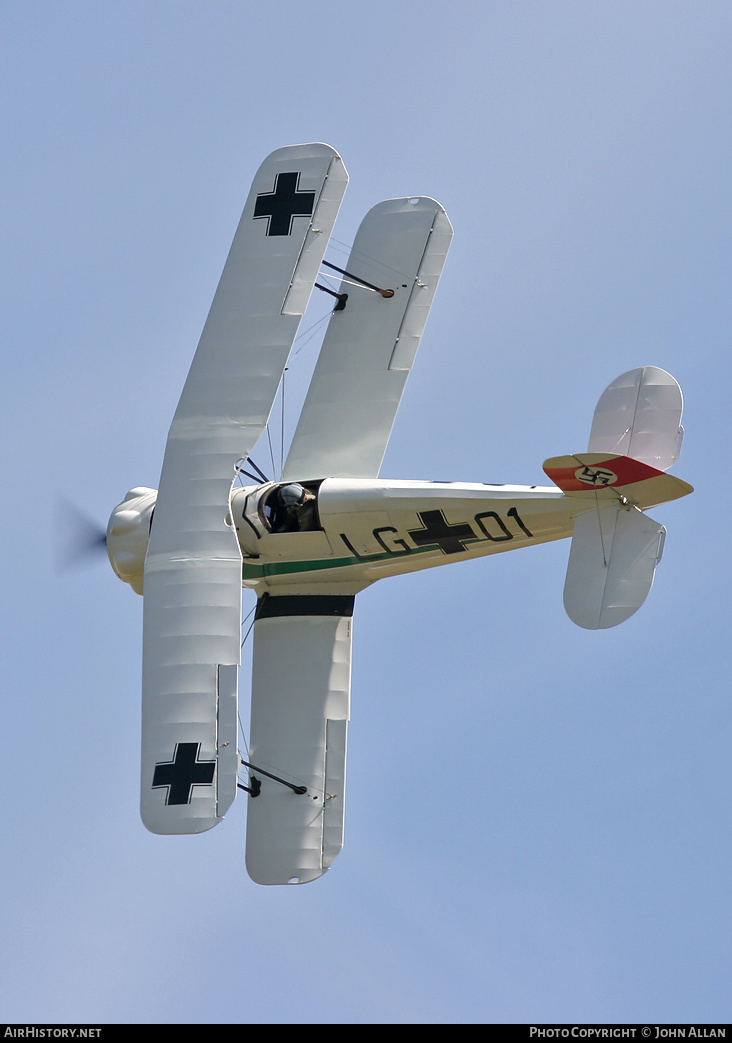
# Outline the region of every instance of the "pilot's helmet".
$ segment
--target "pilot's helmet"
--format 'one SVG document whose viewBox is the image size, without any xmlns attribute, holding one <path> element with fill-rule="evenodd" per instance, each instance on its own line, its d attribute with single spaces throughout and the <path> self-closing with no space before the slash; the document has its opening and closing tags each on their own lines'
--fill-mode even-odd
<svg viewBox="0 0 732 1043">
<path fill-rule="evenodd" d="M 297 483 L 293 483 L 282 487 L 279 494 L 281 502 L 285 507 L 290 508 L 301 507 L 306 503 L 307 493 L 303 486 Z"/>
</svg>

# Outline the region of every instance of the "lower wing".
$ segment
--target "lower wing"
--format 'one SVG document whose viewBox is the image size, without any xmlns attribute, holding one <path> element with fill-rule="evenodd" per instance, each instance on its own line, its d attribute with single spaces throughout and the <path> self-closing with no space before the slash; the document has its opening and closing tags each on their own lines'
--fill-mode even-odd
<svg viewBox="0 0 732 1043">
<path fill-rule="evenodd" d="M 259 884 L 307 883 L 326 872 L 343 845 L 347 721 L 350 713 L 350 694 L 353 596 L 302 596 L 265 597 L 259 603 L 255 625 L 250 744 L 250 786 L 258 795 L 249 800 L 246 851 L 247 873 Z"/>
</svg>

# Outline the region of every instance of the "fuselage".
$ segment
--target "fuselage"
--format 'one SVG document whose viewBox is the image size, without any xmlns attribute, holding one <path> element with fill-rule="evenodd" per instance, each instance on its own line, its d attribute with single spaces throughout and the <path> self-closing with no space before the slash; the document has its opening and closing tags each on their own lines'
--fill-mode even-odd
<svg viewBox="0 0 732 1043">
<path fill-rule="evenodd" d="M 321 593 L 354 593 L 382 578 L 546 542 L 572 536 L 575 515 L 589 509 L 585 499 L 567 496 L 554 487 L 331 478 L 302 484 L 315 493 L 316 499 L 299 531 L 277 531 L 277 521 L 269 507 L 279 488 L 273 483 L 236 489 L 231 499 L 233 519 L 243 554 L 243 584 L 260 594 L 293 594 L 316 585 Z"/>
</svg>

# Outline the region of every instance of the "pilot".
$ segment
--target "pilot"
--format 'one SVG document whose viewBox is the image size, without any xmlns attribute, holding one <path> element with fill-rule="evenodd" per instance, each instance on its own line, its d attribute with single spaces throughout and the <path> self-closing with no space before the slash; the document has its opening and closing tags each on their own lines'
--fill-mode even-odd
<svg viewBox="0 0 732 1043">
<path fill-rule="evenodd" d="M 287 533 L 311 530 L 317 528 L 316 519 L 316 495 L 298 483 L 291 483 L 282 487 L 278 492 L 279 505 L 284 509 L 277 512 L 278 517 L 273 531 L 280 533 Z"/>
</svg>

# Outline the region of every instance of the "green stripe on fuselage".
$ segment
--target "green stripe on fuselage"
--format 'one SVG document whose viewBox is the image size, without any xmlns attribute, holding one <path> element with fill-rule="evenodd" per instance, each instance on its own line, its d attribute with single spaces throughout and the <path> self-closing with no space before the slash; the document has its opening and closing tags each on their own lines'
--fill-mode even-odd
<svg viewBox="0 0 732 1043">
<path fill-rule="evenodd" d="M 248 560 L 243 561 L 242 579 L 255 579 L 270 576 L 283 575 L 357 566 L 407 557 L 406 554 L 387 553 L 366 555 L 360 558 L 355 556 L 340 558 L 305 561 L 276 561 L 255 565 Z M 428 546 L 410 549 L 410 556 L 432 552 L 440 549 L 439 543 Z M 463 540 L 464 544 L 474 545 L 492 542 L 487 539 L 476 538 L 472 540 Z M 453 560 L 459 560 L 457 555 L 445 555 Z M 517 536 L 513 538 L 523 542 L 521 537 Z"/>
</svg>

